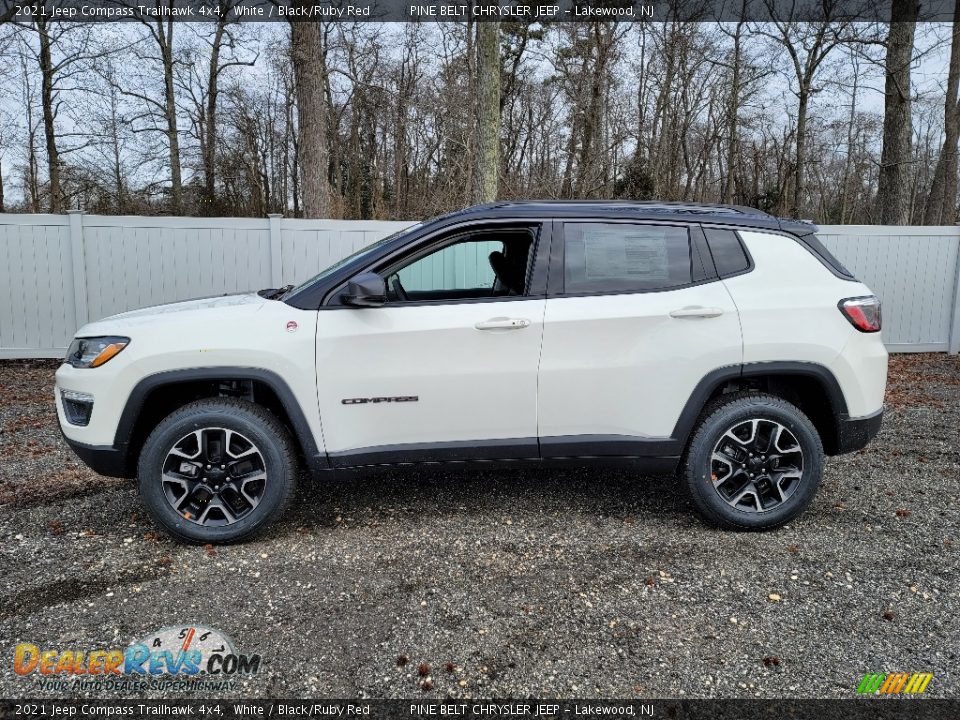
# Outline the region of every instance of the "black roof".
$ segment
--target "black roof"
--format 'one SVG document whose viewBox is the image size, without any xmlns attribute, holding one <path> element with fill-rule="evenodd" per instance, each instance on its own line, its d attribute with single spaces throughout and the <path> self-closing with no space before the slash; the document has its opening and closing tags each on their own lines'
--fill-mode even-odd
<svg viewBox="0 0 960 720">
<path fill-rule="evenodd" d="M 661 220 L 670 217 L 699 222 L 783 230 L 799 235 L 806 235 L 816 231 L 816 226 L 809 222 L 779 218 L 758 209 L 740 205 L 657 201 L 575 200 L 529 200 L 525 201 L 501 201 L 471 206 L 433 219 L 426 224 L 445 224 L 455 218 L 557 218 L 604 218 Z"/>
</svg>

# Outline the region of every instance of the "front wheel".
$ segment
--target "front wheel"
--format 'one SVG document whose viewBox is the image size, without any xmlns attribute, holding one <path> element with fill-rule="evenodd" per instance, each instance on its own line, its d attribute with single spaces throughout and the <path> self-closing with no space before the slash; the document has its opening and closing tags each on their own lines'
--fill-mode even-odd
<svg viewBox="0 0 960 720">
<path fill-rule="evenodd" d="M 217 398 L 194 402 L 179 409 L 163 420 L 146 440 L 139 459 L 138 474 L 141 497 L 154 520 L 175 537 L 193 543 L 225 543 L 249 538 L 280 516 L 293 495 L 296 479 L 296 462 L 291 439 L 285 427 L 268 411 L 249 402 L 230 398 Z"/>
<path fill-rule="evenodd" d="M 797 407 L 779 397 L 757 393 L 738 393 L 727 398 L 721 398 L 708 408 L 693 434 L 685 458 L 683 471 L 690 496 L 701 515 L 709 523 L 725 529 L 754 530 L 777 528 L 798 516 L 812 501 L 820 482 L 824 464 L 822 443 L 812 423 Z"/>
</svg>

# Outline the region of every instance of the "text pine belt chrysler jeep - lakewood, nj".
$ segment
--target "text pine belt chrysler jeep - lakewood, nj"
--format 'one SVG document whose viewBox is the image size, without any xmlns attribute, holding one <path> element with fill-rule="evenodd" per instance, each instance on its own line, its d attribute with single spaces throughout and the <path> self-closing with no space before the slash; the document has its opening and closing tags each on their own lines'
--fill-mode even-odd
<svg viewBox="0 0 960 720">
<path fill-rule="evenodd" d="M 810 223 L 783 220 L 746 207 L 632 202 L 503 202 L 473 207 L 421 223 L 356 252 L 299 286 L 183 302 L 125 313 L 81 327 L 56 375 L 56 403 L 61 427 L 69 445 L 91 468 L 105 475 L 138 478 L 142 499 L 159 525 L 184 540 L 215 543 L 246 538 L 277 518 L 291 499 L 300 466 L 314 473 L 422 463 L 502 464 L 518 469 L 530 463 L 629 461 L 637 475 L 678 472 L 696 507 L 709 523 L 732 529 L 773 528 L 793 519 L 812 501 L 823 471 L 824 456 L 862 448 L 880 429 L 888 356 L 880 337 L 880 302 L 823 247 Z"/>
</svg>

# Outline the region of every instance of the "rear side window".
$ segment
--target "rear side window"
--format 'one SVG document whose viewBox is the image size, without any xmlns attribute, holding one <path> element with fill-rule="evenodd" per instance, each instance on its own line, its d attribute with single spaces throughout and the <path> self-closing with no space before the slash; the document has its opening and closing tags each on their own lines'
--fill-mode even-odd
<svg viewBox="0 0 960 720">
<path fill-rule="evenodd" d="M 713 229 L 706 229 L 705 233 L 718 275 L 722 278 L 746 271 L 750 266 L 750 260 L 737 234 L 733 230 Z"/>
<path fill-rule="evenodd" d="M 639 292 L 664 289 L 686 285 L 692 282 L 691 254 L 688 229 L 682 227 L 615 223 L 565 223 L 564 228 L 564 293 Z"/>
</svg>

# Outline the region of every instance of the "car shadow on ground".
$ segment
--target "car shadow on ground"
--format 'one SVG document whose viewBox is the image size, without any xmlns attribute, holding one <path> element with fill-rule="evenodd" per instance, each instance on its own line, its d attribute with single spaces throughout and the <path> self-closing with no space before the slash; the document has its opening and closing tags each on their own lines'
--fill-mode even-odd
<svg viewBox="0 0 960 720">
<path fill-rule="evenodd" d="M 287 516 L 288 520 L 298 526 L 333 526 L 339 517 L 349 516 L 357 520 L 374 521 L 398 514 L 416 513 L 423 521 L 467 514 L 489 514 L 505 517 L 512 513 L 556 514 L 581 512 L 601 517 L 634 518 L 676 516 L 693 517 L 679 478 L 672 476 L 642 476 L 627 467 L 598 466 L 569 469 L 528 468 L 498 469 L 454 466 L 422 467 L 399 469 L 374 469 L 303 479 Z"/>
</svg>

